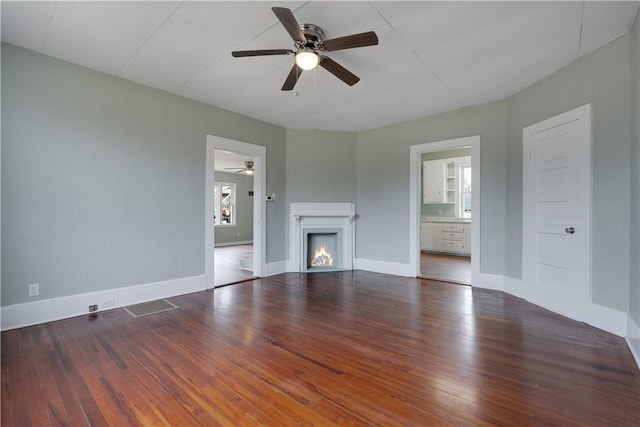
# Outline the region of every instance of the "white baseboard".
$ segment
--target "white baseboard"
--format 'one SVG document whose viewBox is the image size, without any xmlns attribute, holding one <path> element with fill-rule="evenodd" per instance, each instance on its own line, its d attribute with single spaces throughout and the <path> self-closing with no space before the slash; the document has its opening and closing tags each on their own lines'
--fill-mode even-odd
<svg viewBox="0 0 640 427">
<path fill-rule="evenodd" d="M 415 277 L 415 272 L 411 271 L 411 266 L 408 264 L 365 259 L 355 258 L 353 266 L 354 269 L 364 270 L 372 272 L 402 276 L 407 277 Z"/>
<path fill-rule="evenodd" d="M 495 290 L 504 291 L 504 276 L 490 274 L 480 273 L 480 283 L 472 283 L 471 286 L 479 288 Z"/>
<path fill-rule="evenodd" d="M 616 335 L 624 338 L 627 328 L 627 313 L 599 305 L 590 302 L 582 320 L 586 323 L 590 325 Z"/>
<path fill-rule="evenodd" d="M 524 284 L 522 280 L 510 277 L 505 275 L 504 280 L 504 288 L 505 292 L 515 296 L 523 299 L 527 299 Z"/>
<path fill-rule="evenodd" d="M 98 312 L 107 309 L 111 309 L 148 301 L 180 295 L 199 291 L 206 290 L 206 275 L 188 277 L 107 290 L 36 301 L 32 302 L 7 306 L 0 308 L 1 327 L 2 331 L 24 327 L 57 320 L 88 314 L 88 307 L 93 304 L 98 305 Z M 109 304 L 105 306 L 105 302 L 113 300 L 113 304 Z"/>
<path fill-rule="evenodd" d="M 266 264 L 265 273 L 265 277 L 271 276 L 283 273 L 285 273 L 291 270 L 288 270 L 288 262 L 286 261 L 280 261 L 276 262 L 268 263 Z"/>
<path fill-rule="evenodd" d="M 584 319 L 577 319 L 579 320 L 610 333 L 623 337 L 627 328 L 627 324 L 626 313 L 617 310 L 591 303 L 590 303 L 586 311 Z M 533 304 L 540 305 L 526 297 L 524 283 L 519 279 L 504 276 L 480 273 L 480 283 L 472 283 L 473 287 L 503 291 L 511 295 L 524 299 Z M 548 306 L 543 308 L 549 309 Z"/>
<path fill-rule="evenodd" d="M 627 315 L 627 329 L 625 339 L 630 349 L 638 367 L 640 370 L 640 327 L 628 313 Z"/>
<path fill-rule="evenodd" d="M 253 244 L 253 240 L 248 240 L 246 241 L 242 241 L 222 242 L 216 242 L 214 246 L 214 247 L 218 247 L 233 246 L 242 245 Z"/>
</svg>

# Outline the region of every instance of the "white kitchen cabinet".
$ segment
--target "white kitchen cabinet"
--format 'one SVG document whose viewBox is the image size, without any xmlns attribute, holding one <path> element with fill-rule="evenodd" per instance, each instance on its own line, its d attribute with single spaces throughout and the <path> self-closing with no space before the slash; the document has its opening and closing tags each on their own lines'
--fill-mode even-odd
<svg viewBox="0 0 640 427">
<path fill-rule="evenodd" d="M 446 159 L 430 160 L 424 161 L 422 174 L 423 204 L 458 204 L 459 193 L 460 165 L 470 164 L 471 158 L 467 156 Z"/>
<path fill-rule="evenodd" d="M 463 255 L 470 255 L 471 248 L 470 244 L 471 238 L 471 227 L 470 223 L 455 223 L 433 222 L 423 222 L 421 225 L 421 250 L 428 251 L 458 254 Z"/>
<path fill-rule="evenodd" d="M 444 167 L 444 160 L 429 160 L 423 162 L 423 203 L 444 203 L 446 195 L 444 191 L 445 187 L 445 183 L 444 178 L 445 174 Z"/>
<path fill-rule="evenodd" d="M 424 222 L 421 225 L 421 250 L 430 251 L 441 251 L 441 245 L 442 237 L 441 239 L 442 228 L 441 224 Z"/>
<path fill-rule="evenodd" d="M 465 253 L 465 247 L 464 243 L 466 231 L 465 225 L 461 224 L 443 224 L 441 236 L 442 239 L 441 244 L 442 251 L 450 253 Z"/>
</svg>

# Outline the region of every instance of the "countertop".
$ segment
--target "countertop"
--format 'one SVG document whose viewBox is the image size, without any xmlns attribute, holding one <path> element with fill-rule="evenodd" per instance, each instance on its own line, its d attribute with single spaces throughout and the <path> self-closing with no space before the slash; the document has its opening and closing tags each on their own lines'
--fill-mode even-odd
<svg viewBox="0 0 640 427">
<path fill-rule="evenodd" d="M 422 217 L 421 222 L 434 222 L 455 223 L 471 223 L 470 219 L 463 218 L 441 217 Z"/>
</svg>

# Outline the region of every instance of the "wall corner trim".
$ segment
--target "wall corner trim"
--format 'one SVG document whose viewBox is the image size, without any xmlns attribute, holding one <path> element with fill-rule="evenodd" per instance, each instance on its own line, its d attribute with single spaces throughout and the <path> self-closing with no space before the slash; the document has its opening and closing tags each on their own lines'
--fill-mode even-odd
<svg viewBox="0 0 640 427">
<path fill-rule="evenodd" d="M 504 276 L 484 273 L 480 273 L 480 283 L 472 283 L 471 287 L 475 287 L 485 289 L 504 291 L 505 287 L 504 283 L 505 279 Z"/>
<path fill-rule="evenodd" d="M 581 320 L 590 325 L 598 328 L 624 338 L 627 327 L 627 313 L 606 307 L 590 302 L 582 319 L 576 319 Z"/>
<path fill-rule="evenodd" d="M 505 292 L 515 296 L 527 300 L 526 293 L 526 289 L 522 280 L 506 276 L 505 275 L 504 280 L 504 288 Z"/>
<path fill-rule="evenodd" d="M 265 277 L 273 276 L 274 275 L 285 273 L 291 270 L 288 270 L 288 265 L 287 261 L 276 261 L 278 262 L 267 263 L 266 266 L 266 272 Z"/>
<path fill-rule="evenodd" d="M 629 347 L 639 369 L 640 371 L 640 327 L 634 320 L 630 314 L 627 314 L 627 329 L 625 339 Z"/>
<path fill-rule="evenodd" d="M 95 292 L 71 295 L 62 297 L 0 307 L 1 330 L 4 331 L 88 314 L 88 306 L 98 304 L 98 312 L 158 299 L 165 298 L 206 290 L 206 275 L 194 276 L 131 286 Z M 115 304 L 105 307 L 103 303 L 109 300 L 113 300 Z"/>
</svg>

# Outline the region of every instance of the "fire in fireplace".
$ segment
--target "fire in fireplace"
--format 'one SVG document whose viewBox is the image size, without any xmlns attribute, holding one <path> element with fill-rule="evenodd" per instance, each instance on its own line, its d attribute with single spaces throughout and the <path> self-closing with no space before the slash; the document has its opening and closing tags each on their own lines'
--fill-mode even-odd
<svg viewBox="0 0 640 427">
<path fill-rule="evenodd" d="M 314 255 L 310 265 L 313 267 L 323 267 L 327 266 L 331 267 L 333 264 L 333 259 L 330 253 L 329 253 L 324 245 L 321 245 L 319 250 L 314 250 Z"/>
<path fill-rule="evenodd" d="M 342 268 L 340 264 L 340 250 L 341 230 L 337 229 L 328 229 L 314 230 L 312 229 L 305 232 L 306 236 L 305 248 L 306 256 L 306 271 L 332 270 Z"/>
</svg>

